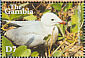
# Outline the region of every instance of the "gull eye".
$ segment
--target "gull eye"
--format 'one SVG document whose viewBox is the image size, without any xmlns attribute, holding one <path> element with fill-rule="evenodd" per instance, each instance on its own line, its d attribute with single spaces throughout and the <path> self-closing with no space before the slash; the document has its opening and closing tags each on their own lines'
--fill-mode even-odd
<svg viewBox="0 0 85 58">
<path fill-rule="evenodd" d="M 51 19 L 51 21 L 54 21 L 54 19 Z"/>
</svg>

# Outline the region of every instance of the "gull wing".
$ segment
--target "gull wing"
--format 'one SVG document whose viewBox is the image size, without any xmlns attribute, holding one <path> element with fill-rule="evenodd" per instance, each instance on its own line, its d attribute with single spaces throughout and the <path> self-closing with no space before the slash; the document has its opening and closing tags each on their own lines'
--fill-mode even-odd
<svg viewBox="0 0 85 58">
<path fill-rule="evenodd" d="M 31 47 L 31 46 L 40 45 L 38 44 L 43 44 L 44 43 L 44 39 L 43 41 L 44 37 L 48 34 L 44 31 L 46 30 L 44 29 L 42 24 L 39 24 L 37 23 L 33 25 L 29 25 L 21 27 L 14 29 L 13 29 L 6 31 L 5 35 L 10 39 L 13 41 L 15 42 L 13 43 L 16 43 L 18 45 L 24 45 L 24 44 Z"/>
<path fill-rule="evenodd" d="M 35 23 L 39 23 L 41 21 L 10 21 L 6 20 L 4 21 L 8 22 L 19 25 L 20 26 L 22 26 L 31 25 Z"/>
</svg>

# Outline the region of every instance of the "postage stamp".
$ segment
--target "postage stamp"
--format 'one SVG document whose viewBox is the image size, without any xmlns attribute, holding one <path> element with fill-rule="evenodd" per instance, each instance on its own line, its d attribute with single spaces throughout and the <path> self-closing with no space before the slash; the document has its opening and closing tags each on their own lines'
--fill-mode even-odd
<svg viewBox="0 0 85 58">
<path fill-rule="evenodd" d="M 76 57 L 83 57 L 84 55 L 83 49 L 84 51 L 83 40 L 84 40 L 83 35 L 84 17 L 84 2 L 4 2 L 4 1 L 2 2 L 1 13 L 2 11 L 1 15 L 2 19 L 1 17 L 1 39 L 0 39 L 2 43 L 1 48 L 2 46 L 1 51 L 2 57 L 13 57 L 11 56 L 20 57 L 71 57 L 69 56 Z"/>
</svg>

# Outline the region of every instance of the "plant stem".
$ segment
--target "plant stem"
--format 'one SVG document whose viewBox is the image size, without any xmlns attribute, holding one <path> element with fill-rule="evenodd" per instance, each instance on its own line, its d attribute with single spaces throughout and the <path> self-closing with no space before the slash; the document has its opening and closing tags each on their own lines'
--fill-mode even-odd
<svg viewBox="0 0 85 58">
<path fill-rule="evenodd" d="M 61 25 L 57 25 L 59 28 L 60 32 L 61 32 L 63 37 L 65 37 L 63 31 L 60 26 Z"/>
</svg>

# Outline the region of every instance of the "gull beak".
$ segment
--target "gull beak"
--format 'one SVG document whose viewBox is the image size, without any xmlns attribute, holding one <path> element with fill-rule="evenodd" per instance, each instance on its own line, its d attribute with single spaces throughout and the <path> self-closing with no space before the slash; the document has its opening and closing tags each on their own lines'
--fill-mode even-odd
<svg viewBox="0 0 85 58">
<path fill-rule="evenodd" d="M 68 24 L 64 21 L 60 22 L 57 23 L 61 24 Z"/>
</svg>

